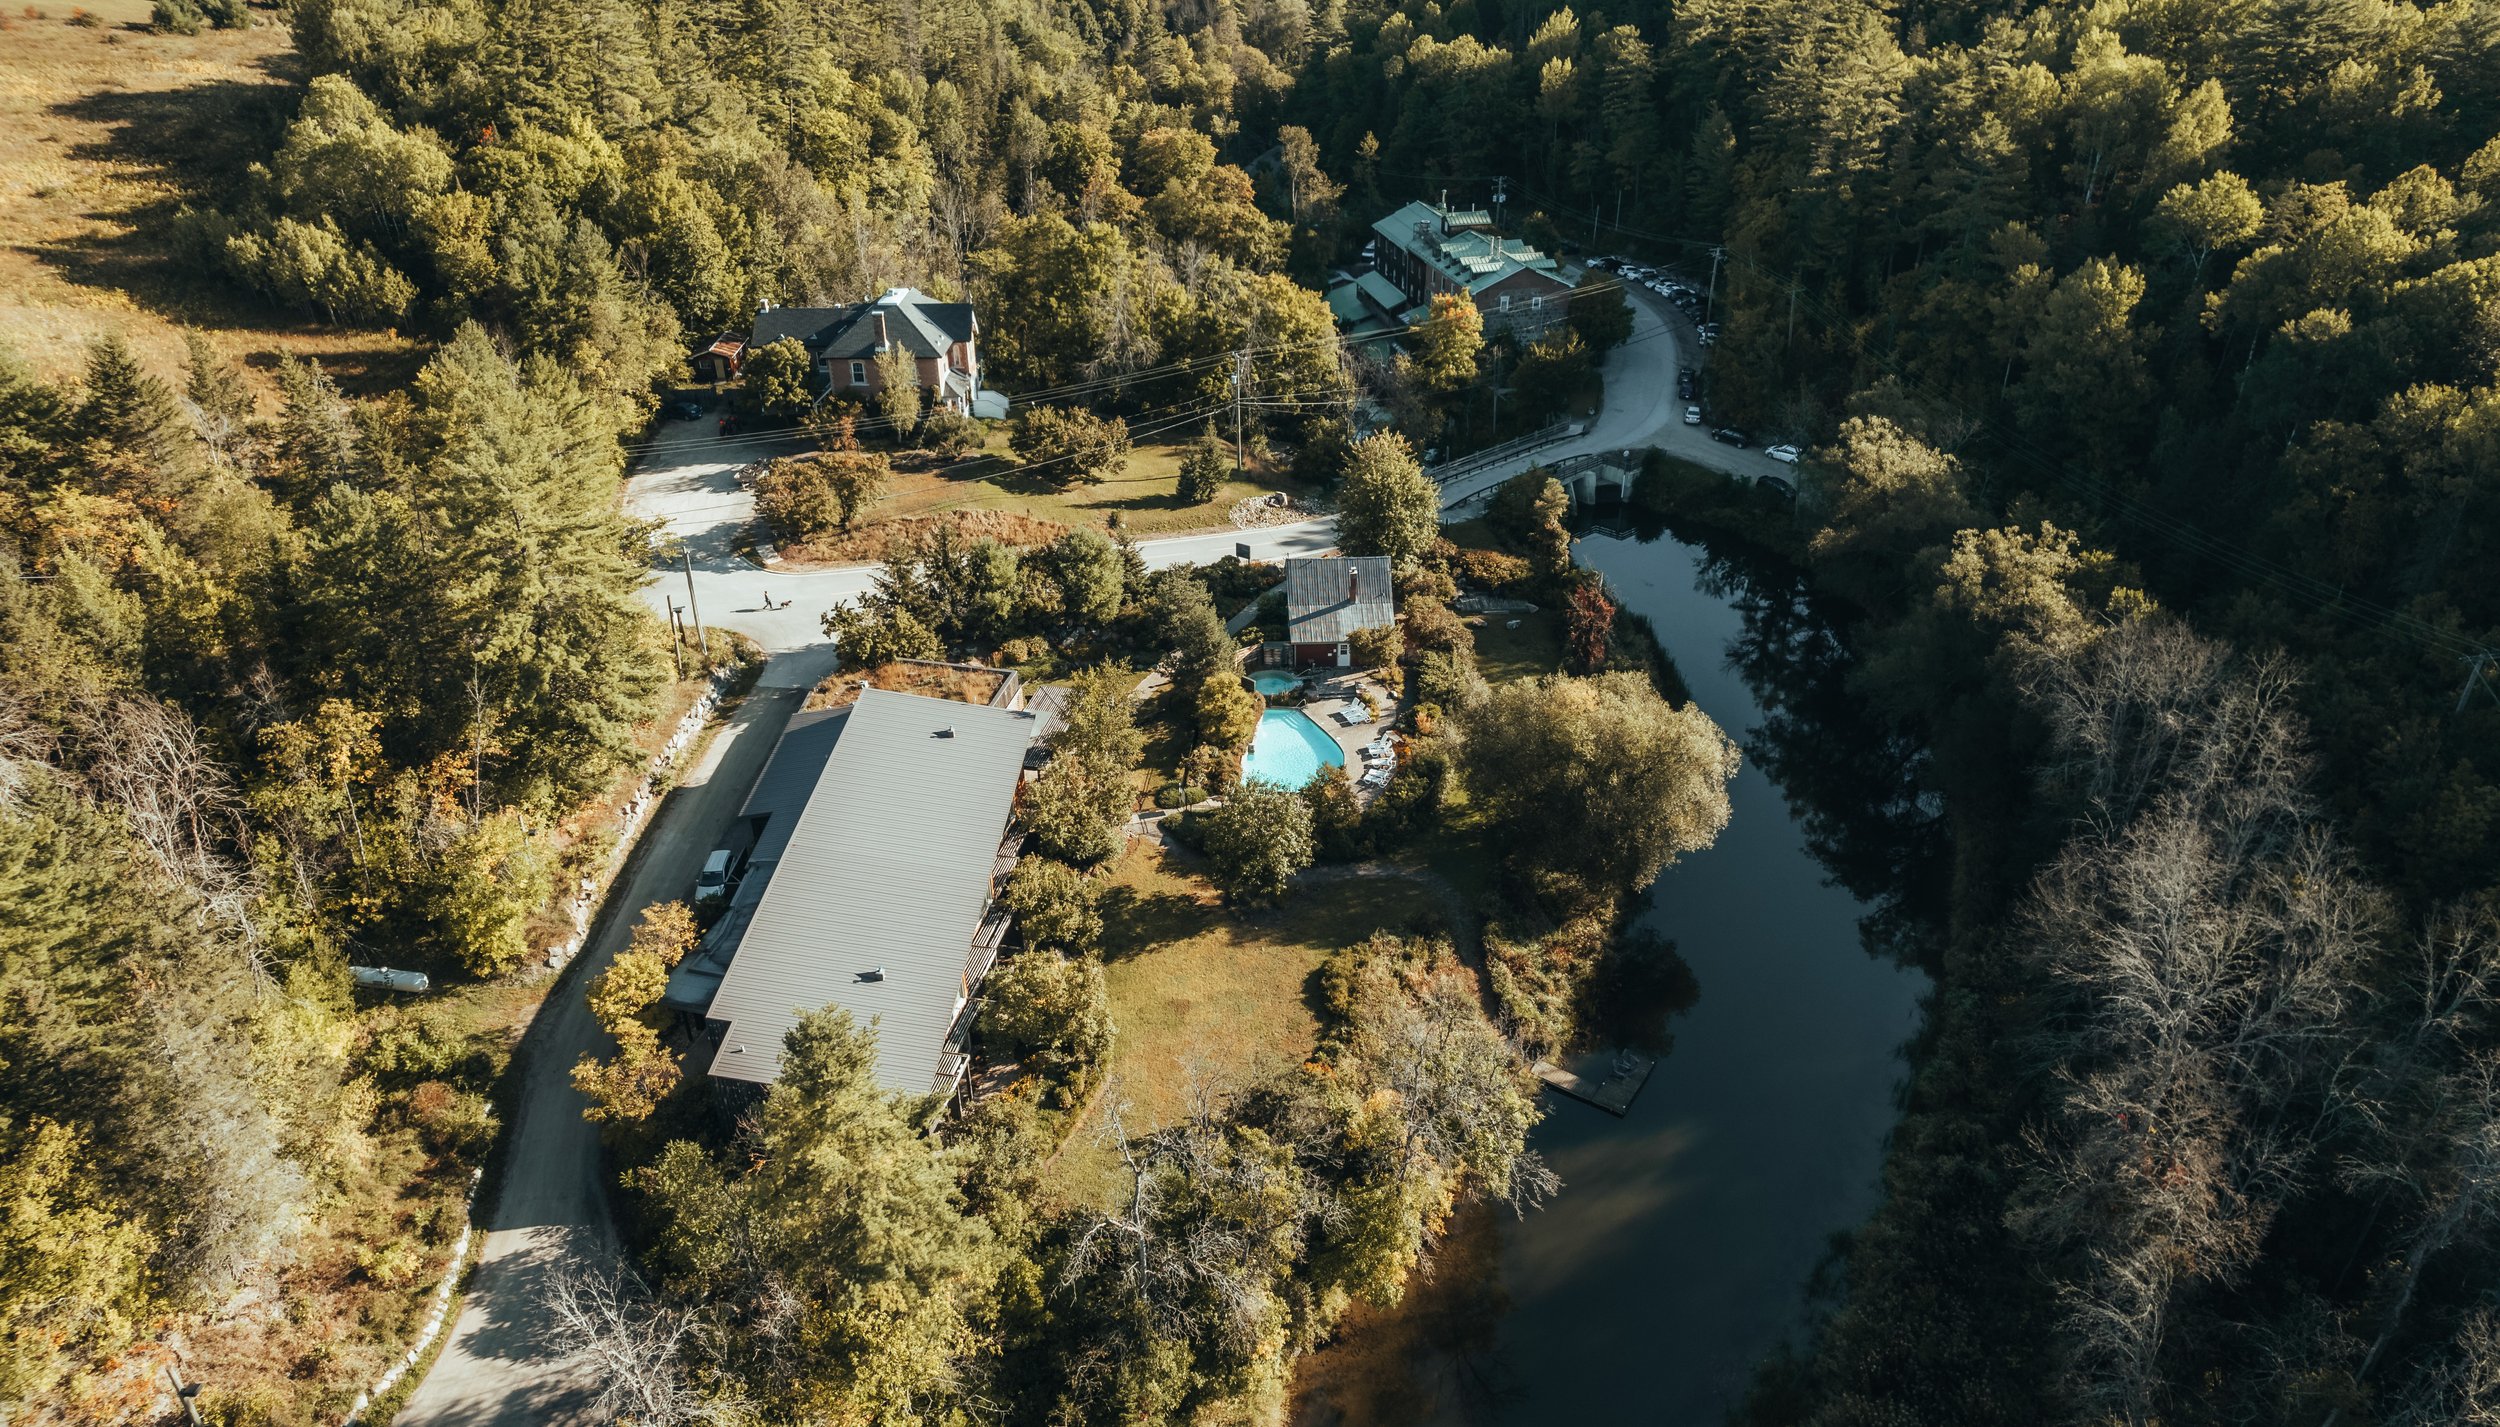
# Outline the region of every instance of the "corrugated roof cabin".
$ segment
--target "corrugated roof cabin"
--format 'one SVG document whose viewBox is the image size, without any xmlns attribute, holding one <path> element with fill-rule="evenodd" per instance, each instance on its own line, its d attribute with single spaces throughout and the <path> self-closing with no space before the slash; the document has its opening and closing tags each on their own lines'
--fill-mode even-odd
<svg viewBox="0 0 2500 1427">
<path fill-rule="evenodd" d="M 1286 594 L 1287 636 L 1298 664 L 1351 667 L 1352 657 L 1348 641 L 1355 630 L 1392 625 L 1396 617 L 1390 561 L 1386 556 L 1289 558 L 1286 563 Z"/>
<path fill-rule="evenodd" d="M 700 1018 L 705 1032 L 693 1055 L 715 1077 L 767 1084 L 778 1078 L 784 1036 L 804 1014 L 837 1004 L 878 1029 L 876 1080 L 890 1092 L 951 1094 L 962 1078 L 974 995 L 1005 937 L 1008 915 L 991 900 L 1014 862 L 1017 839 L 1008 830 L 1028 751 L 1041 724 L 1032 713 L 871 689 L 847 707 L 795 714 L 745 806 L 746 817 L 761 824 L 748 866 L 728 911 L 672 975 L 663 1004 Z"/>
</svg>

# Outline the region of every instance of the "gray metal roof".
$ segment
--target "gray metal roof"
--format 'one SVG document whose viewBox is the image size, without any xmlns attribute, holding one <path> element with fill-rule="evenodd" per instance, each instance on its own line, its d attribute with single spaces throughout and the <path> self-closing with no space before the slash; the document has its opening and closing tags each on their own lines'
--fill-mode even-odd
<svg viewBox="0 0 2500 1427">
<path fill-rule="evenodd" d="M 851 709 L 800 710 L 791 717 L 742 809 L 741 818 L 763 822 L 729 907 L 707 932 L 698 947 L 673 968 L 660 1003 L 667 1008 L 702 1014 L 709 1008 L 737 948 L 761 900 L 805 806 L 839 738 Z"/>
<path fill-rule="evenodd" d="M 1396 618 L 1390 561 L 1384 556 L 1355 557 L 1297 557 L 1286 561 L 1286 606 L 1289 642 L 1300 644 L 1334 644 L 1356 630 L 1393 624 Z"/>
<path fill-rule="evenodd" d="M 868 688 L 852 706 L 796 818 L 775 817 L 789 832 L 777 840 L 770 823 L 756 853 L 774 850 L 768 881 L 748 918 L 706 1015 L 729 1024 L 709 1069 L 716 1076 L 767 1083 L 778 1077 L 783 1037 L 804 1013 L 839 1004 L 878 1029 L 877 1079 L 888 1090 L 925 1093 L 938 1073 L 943 1043 L 963 1001 L 965 968 L 989 898 L 993 864 L 1007 828 L 1035 720 L 1027 714 Z M 750 803 L 785 800 L 769 768 Z"/>
</svg>

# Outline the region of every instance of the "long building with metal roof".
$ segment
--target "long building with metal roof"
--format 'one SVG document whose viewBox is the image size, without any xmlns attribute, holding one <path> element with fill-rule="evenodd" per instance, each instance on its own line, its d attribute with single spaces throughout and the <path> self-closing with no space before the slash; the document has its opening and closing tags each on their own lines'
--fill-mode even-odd
<svg viewBox="0 0 2500 1427">
<path fill-rule="evenodd" d="M 749 823 L 761 823 L 745 875 L 726 914 L 672 976 L 664 1004 L 702 1017 L 714 1077 L 764 1083 L 778 1079 L 784 1037 L 802 1015 L 837 1004 L 878 1029 L 877 1080 L 891 1091 L 948 1093 L 962 1077 L 970 1001 L 1006 933 L 1006 914 L 990 904 L 1014 856 L 1009 822 L 1038 721 L 1033 714 L 869 688 L 848 708 L 795 716 L 745 805 Z"/>
</svg>

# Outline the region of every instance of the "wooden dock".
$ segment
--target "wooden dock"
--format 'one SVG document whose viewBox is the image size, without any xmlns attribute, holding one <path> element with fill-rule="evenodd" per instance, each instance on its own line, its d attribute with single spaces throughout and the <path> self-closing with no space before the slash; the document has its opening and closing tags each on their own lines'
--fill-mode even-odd
<svg viewBox="0 0 2500 1427">
<path fill-rule="evenodd" d="M 1627 1051 L 1602 1060 L 1603 1076 L 1595 1080 L 1541 1059 L 1532 1066 L 1536 1075 L 1551 1089 L 1623 1117 L 1656 1066 L 1655 1057 Z"/>
</svg>

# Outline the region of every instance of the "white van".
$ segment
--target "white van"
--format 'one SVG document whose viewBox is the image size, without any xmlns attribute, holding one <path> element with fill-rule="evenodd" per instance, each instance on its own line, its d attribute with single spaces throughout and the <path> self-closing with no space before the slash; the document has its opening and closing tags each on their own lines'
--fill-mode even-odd
<svg viewBox="0 0 2500 1427">
<path fill-rule="evenodd" d="M 705 903 L 726 899 L 729 891 L 729 880 L 736 856 L 730 849 L 722 848 L 713 851 L 706 860 L 696 885 L 696 902 Z"/>
</svg>

